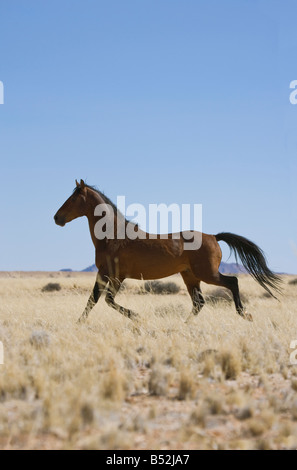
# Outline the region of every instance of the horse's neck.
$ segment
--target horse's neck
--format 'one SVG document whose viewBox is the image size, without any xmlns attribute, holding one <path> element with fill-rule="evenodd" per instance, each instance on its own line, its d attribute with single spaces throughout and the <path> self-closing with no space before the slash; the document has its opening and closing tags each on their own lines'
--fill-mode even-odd
<svg viewBox="0 0 297 470">
<path fill-rule="evenodd" d="M 94 215 L 95 208 L 100 204 L 105 204 L 105 203 L 104 199 L 100 196 L 100 194 L 90 189 L 88 189 L 87 200 L 87 215 L 88 217 L 92 215 Z"/>
<path fill-rule="evenodd" d="M 89 228 L 92 240 L 95 247 L 97 247 L 100 242 L 95 235 L 95 226 L 98 221 L 98 212 L 95 216 L 95 210 L 98 205 L 106 205 L 107 203 L 100 194 L 92 190 L 88 189 L 87 206 L 87 216 L 89 224 Z M 116 224 L 116 218 L 115 220 L 116 215 L 113 210 L 106 214 L 110 214 L 112 224 Z M 105 243 L 105 239 L 101 242 Z"/>
</svg>

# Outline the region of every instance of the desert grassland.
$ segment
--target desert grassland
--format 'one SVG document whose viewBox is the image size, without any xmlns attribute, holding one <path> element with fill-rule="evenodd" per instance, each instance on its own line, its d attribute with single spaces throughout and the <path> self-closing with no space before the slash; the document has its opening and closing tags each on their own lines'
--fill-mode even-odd
<svg viewBox="0 0 297 470">
<path fill-rule="evenodd" d="M 182 288 L 178 294 L 158 295 L 143 292 L 143 282 L 130 280 L 116 298 L 117 302 L 138 312 L 141 318 L 137 325 L 106 305 L 102 297 L 91 313 L 86 324 L 75 324 L 84 308 L 95 279 L 95 273 L 0 273 L 0 339 L 4 346 L 4 364 L 0 366 L 0 449 L 7 449 L 250 449 L 292 449 L 297 447 L 297 365 L 290 364 L 290 342 L 297 339 L 297 286 L 289 283 L 292 277 L 284 276 L 283 294 L 279 302 L 266 296 L 265 291 L 246 275 L 239 276 L 241 293 L 248 310 L 254 317 L 253 324 L 242 319 L 235 313 L 234 305 L 214 286 L 201 285 L 207 302 L 201 313 L 186 323 L 192 305 L 180 276 L 169 278 Z M 60 291 L 41 292 L 48 282 L 57 282 L 62 286 Z"/>
</svg>

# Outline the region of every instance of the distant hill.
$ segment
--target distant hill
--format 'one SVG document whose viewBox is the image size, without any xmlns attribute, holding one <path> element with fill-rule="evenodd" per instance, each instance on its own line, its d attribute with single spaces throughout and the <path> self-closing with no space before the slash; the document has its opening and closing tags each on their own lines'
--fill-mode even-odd
<svg viewBox="0 0 297 470">
<path fill-rule="evenodd" d="M 236 263 L 229 263 L 221 262 L 219 270 L 222 274 L 226 274 L 247 273 L 247 271 L 243 266 Z"/>
<path fill-rule="evenodd" d="M 235 263 L 228 263 L 222 262 L 219 269 L 221 273 L 226 274 L 246 273 L 247 272 L 243 266 Z M 93 265 L 89 266 L 81 271 L 82 272 L 98 272 L 97 268 L 94 263 Z M 63 269 L 60 271 L 73 271 L 70 269 Z"/>
<path fill-rule="evenodd" d="M 82 272 L 97 272 L 98 270 L 95 264 L 92 265 L 82 270 Z"/>
</svg>

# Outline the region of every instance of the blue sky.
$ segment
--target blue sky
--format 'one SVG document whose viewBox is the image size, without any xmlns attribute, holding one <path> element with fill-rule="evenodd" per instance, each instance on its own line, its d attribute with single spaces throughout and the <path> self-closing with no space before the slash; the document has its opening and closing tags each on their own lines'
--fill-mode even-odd
<svg viewBox="0 0 297 470">
<path fill-rule="evenodd" d="M 125 195 L 128 203 L 203 204 L 203 231 L 209 233 L 229 231 L 248 237 L 263 248 L 272 269 L 283 272 L 297 273 L 297 258 L 292 247 L 297 242 L 296 203 L 297 107 L 289 103 L 289 83 L 297 78 L 296 56 L 297 46 L 296 20 L 297 6 L 295 1 L 219 0 L 53 0 L 49 2 L 34 0 L 0 0 L 0 79 L 4 84 L 5 103 L 0 106 L 0 152 L 1 164 L 0 207 L 1 219 L 0 242 L 0 270 L 55 270 L 63 268 L 81 269 L 94 262 L 94 250 L 85 219 L 78 219 L 62 229 L 54 224 L 52 216 L 72 191 L 75 179 L 83 178 L 103 191 L 115 202 L 117 195 Z M 230 251 L 222 244 L 225 262 Z"/>
</svg>

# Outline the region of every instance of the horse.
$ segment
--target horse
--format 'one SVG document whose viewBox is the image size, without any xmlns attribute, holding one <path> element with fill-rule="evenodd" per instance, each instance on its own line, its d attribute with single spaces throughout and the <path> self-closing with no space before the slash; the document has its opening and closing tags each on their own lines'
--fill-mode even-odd
<svg viewBox="0 0 297 470">
<path fill-rule="evenodd" d="M 85 308 L 77 322 L 84 322 L 102 294 L 106 292 L 105 299 L 107 304 L 131 320 L 139 320 L 137 313 L 116 303 L 115 297 L 120 288 L 123 281 L 127 278 L 146 280 L 160 279 L 180 272 L 192 301 L 192 311 L 189 318 L 199 313 L 205 303 L 201 288 L 201 282 L 226 288 L 231 291 L 237 312 L 242 319 L 253 321 L 252 315 L 246 311 L 241 301 L 237 276 L 225 276 L 219 272 L 222 254 L 219 242 L 226 242 L 238 262 L 238 256 L 246 270 L 272 297 L 276 298 L 273 292 L 280 292 L 281 278 L 269 269 L 264 253 L 256 244 L 242 236 L 227 232 L 223 232 L 216 235 L 190 231 L 191 236 L 201 236 L 201 245 L 196 249 L 184 249 L 189 239 L 189 232 L 171 233 L 166 236 L 159 234 L 151 234 L 141 230 L 137 224 L 133 224 L 132 229 L 134 236 L 127 236 L 128 230 L 124 230 L 119 237 L 107 236 L 102 229 L 99 234 L 97 223 L 106 229 L 108 224 L 112 234 L 119 224 L 126 229 L 129 225 L 131 233 L 131 224 L 104 193 L 80 180 L 80 184 L 76 179 L 76 185 L 71 195 L 60 208 L 54 216 L 55 223 L 62 227 L 76 218 L 86 216 L 88 220 L 90 233 L 95 249 L 95 262 L 98 272 L 94 286 Z"/>
</svg>

